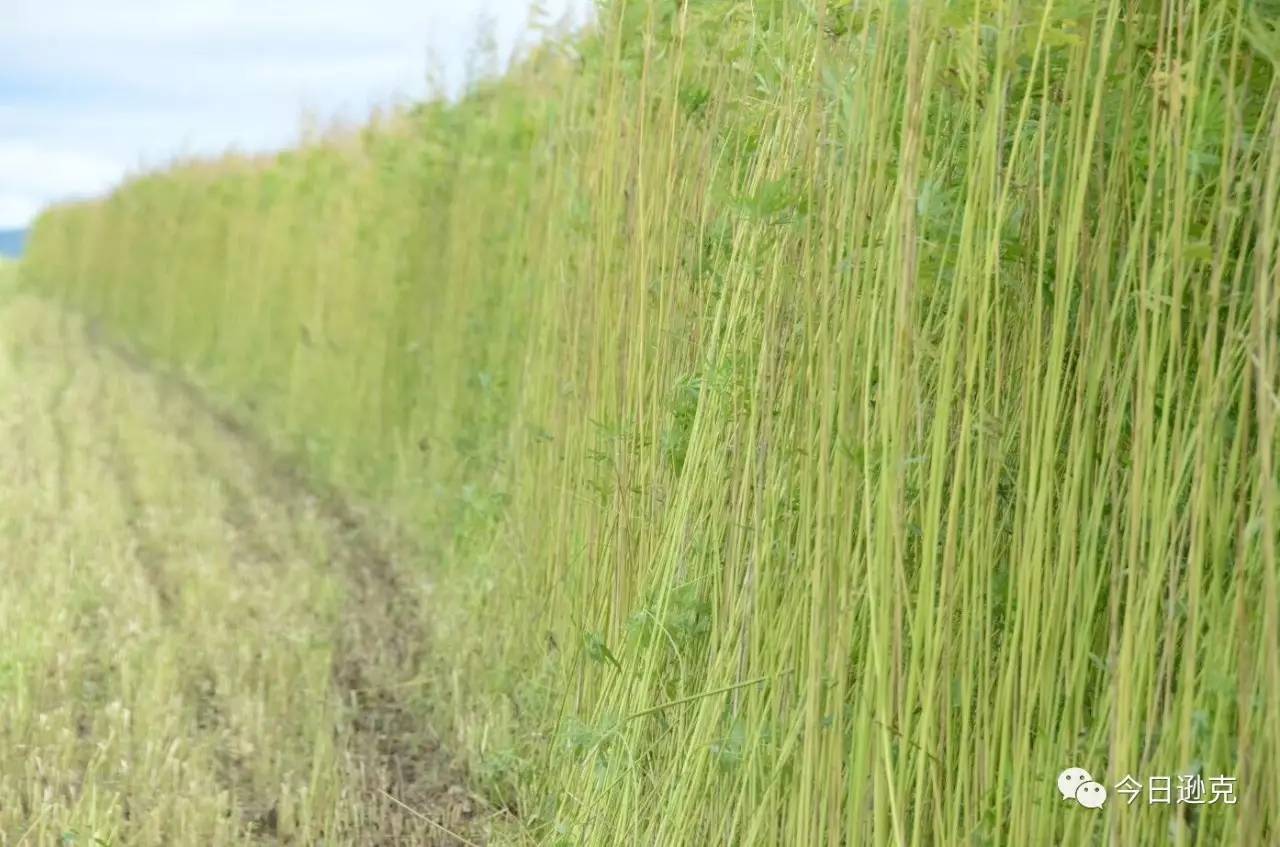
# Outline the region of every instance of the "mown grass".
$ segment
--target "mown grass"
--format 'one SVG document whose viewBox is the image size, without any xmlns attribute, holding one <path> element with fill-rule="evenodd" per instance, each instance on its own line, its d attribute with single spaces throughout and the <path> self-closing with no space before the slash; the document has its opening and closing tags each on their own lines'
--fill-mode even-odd
<svg viewBox="0 0 1280 847">
<path fill-rule="evenodd" d="M 37 222 L 23 271 L 30 285 L 87 312 L 154 358 L 184 368 L 326 478 L 382 504 L 429 544 L 436 626 L 430 693 L 451 705 L 454 732 L 491 796 L 519 813 L 522 837 L 550 844 L 931 844 L 1269 844 L 1280 834 L 1280 592 L 1277 586 L 1277 339 L 1280 335 L 1280 121 L 1274 3 L 1220 1 L 720 3 L 610 2 L 595 32 L 551 46 L 455 105 L 431 104 L 276 158 L 195 163 L 136 179 L 104 201 L 51 211 Z M 1125 806 L 1118 796 L 1097 814 L 1060 800 L 1053 780 L 1072 763 L 1113 785 L 1124 775 L 1235 775 L 1236 806 Z"/>
<path fill-rule="evenodd" d="M 409 673 L 388 650 L 389 636 L 369 619 L 414 625 L 368 603 L 358 572 L 371 564 L 319 497 L 271 476 L 250 444 L 162 379 L 139 371 L 92 339 L 82 323 L 30 297 L 6 298 L 0 288 L 0 682 L 6 717 L 0 725 L 0 844 L 92 847 L 259 844 L 432 844 L 440 826 L 479 830 L 438 799 L 449 770 L 425 726 L 396 727 L 379 696 Z M 435 828 L 396 808 L 382 792 L 392 792 L 434 815 Z M 411 748 L 393 759 L 369 748 L 388 742 Z M 361 691 L 354 690 L 351 668 L 357 666 Z"/>
</svg>

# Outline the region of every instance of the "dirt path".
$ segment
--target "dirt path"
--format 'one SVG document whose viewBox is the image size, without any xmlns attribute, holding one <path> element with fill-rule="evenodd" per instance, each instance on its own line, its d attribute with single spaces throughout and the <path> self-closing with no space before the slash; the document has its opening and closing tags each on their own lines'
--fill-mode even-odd
<svg viewBox="0 0 1280 847">
<path fill-rule="evenodd" d="M 417 682 L 425 614 L 392 551 L 335 495 L 307 485 L 281 461 L 180 382 L 156 375 L 40 302 L 18 299 L 0 307 L 0 698 L 7 704 L 0 725 L 0 844 L 170 845 L 273 844 L 454 844 L 483 841 L 484 817 L 424 721 L 424 693 Z"/>
</svg>

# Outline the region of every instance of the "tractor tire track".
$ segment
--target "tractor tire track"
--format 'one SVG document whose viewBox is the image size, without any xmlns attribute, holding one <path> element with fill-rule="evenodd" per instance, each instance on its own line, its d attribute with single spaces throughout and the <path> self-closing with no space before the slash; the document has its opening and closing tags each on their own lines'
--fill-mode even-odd
<svg viewBox="0 0 1280 847">
<path fill-rule="evenodd" d="M 122 503 L 127 527 L 133 537 L 135 557 L 147 575 L 164 617 L 171 615 L 175 604 L 176 588 L 165 566 L 166 552 L 149 526 L 145 504 L 140 492 L 135 472 L 136 457 L 129 452 L 121 436 L 119 426 L 111 412 L 109 400 L 109 386 L 103 370 L 104 364 L 100 346 L 90 343 L 88 347 L 93 365 L 94 387 L 89 402 L 92 419 L 101 429 L 103 441 L 107 448 L 107 465 Z"/>
<path fill-rule="evenodd" d="M 71 367 L 73 345 L 82 345 L 88 366 L 78 376 L 91 382 L 87 403 L 97 442 L 105 447 L 102 463 L 120 500 L 126 526 L 132 538 L 134 555 L 158 601 L 162 625 L 177 628 L 177 578 L 167 566 L 179 552 L 162 542 L 152 530 L 137 472 L 144 444 L 133 445 L 122 435 L 121 424 L 127 418 L 132 424 L 145 423 L 148 416 L 131 407 L 126 414 L 112 404 L 111 376 L 129 379 L 128 396 L 149 397 L 156 378 L 138 361 L 110 344 L 93 321 L 82 334 L 69 330 L 63 318 L 61 352 L 67 367 L 65 385 L 59 382 L 60 399 L 77 379 Z M 275 804 L 255 795 L 252 775 L 242 758 L 225 745 L 215 751 L 216 779 L 241 810 L 240 830 L 245 837 L 259 843 L 275 843 L 277 816 Z M 204 734 L 231 734 L 225 691 L 220 691 L 214 671 L 197 656 L 187 670 L 186 683 L 178 693 L 192 713 L 195 728 Z M 276 557 L 239 492 L 223 476 L 214 478 L 224 496 L 224 520 L 228 525 L 224 537 L 237 549 L 233 559 L 239 563 L 269 564 Z M 155 392 L 161 419 L 176 426 L 173 438 L 201 474 L 213 476 L 214 467 L 200 451 L 200 441 L 194 437 L 196 419 L 190 408 L 166 390 Z M 60 402 L 54 427 L 63 434 L 67 429 L 65 404 Z M 164 434 L 143 429 L 131 435 L 149 443 Z M 60 444 L 59 454 L 69 456 L 74 453 L 67 441 Z"/>
<path fill-rule="evenodd" d="M 173 372 L 158 372 L 127 349 L 98 335 L 90 338 L 96 356 L 110 356 L 138 378 L 151 380 L 158 386 L 169 417 L 203 475 L 216 482 L 222 495 L 223 515 L 240 562 L 269 568 L 281 558 L 252 503 L 263 498 L 285 513 L 294 527 L 298 516 L 310 512 L 329 528 L 324 565 L 340 575 L 347 588 L 347 601 L 336 633 L 332 677 L 336 697 L 344 706 L 346 718 L 338 731 L 352 780 L 359 786 L 361 816 L 349 838 L 362 845 L 483 843 L 476 818 L 478 801 L 462 788 L 466 776 L 455 766 L 405 695 L 413 690 L 403 684 L 416 677 L 424 656 L 423 610 L 389 549 L 337 490 L 303 476 L 299 469 L 235 417 L 211 403 L 193 384 Z M 275 809 L 261 811 L 247 825 L 253 835 L 270 838 L 275 832 Z M 132 512 L 141 506 L 126 472 L 118 476 Z M 463 835 L 466 841 L 444 834 L 444 828 Z"/>
<path fill-rule="evenodd" d="M 67 510 L 70 505 L 70 471 L 71 451 L 69 434 L 66 419 L 66 406 L 67 396 L 74 381 L 74 372 L 67 343 L 67 317 L 63 316 L 58 322 L 58 333 L 61 343 L 59 356 L 61 373 L 49 397 L 47 411 L 55 442 L 55 466 L 56 492 L 60 509 Z"/>
</svg>

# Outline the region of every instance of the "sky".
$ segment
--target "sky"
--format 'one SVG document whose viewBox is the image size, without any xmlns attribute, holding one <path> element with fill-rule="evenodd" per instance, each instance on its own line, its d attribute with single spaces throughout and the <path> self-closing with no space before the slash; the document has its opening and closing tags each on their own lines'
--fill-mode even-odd
<svg viewBox="0 0 1280 847">
<path fill-rule="evenodd" d="M 455 94 L 465 81 L 473 46 L 488 27 L 503 56 L 529 40 L 530 0 L 86 0 L 4 0 L 0 5 L 0 229 L 25 227 L 47 203 L 104 194 L 127 174 L 158 167 L 178 156 L 216 155 L 231 149 L 247 152 L 277 150 L 297 141 L 305 114 L 325 125 L 330 119 L 362 120 L 375 106 L 421 98 L 430 91 L 429 76 Z M 542 21 L 582 21 L 587 7 L 583 0 L 540 0 Z"/>
</svg>

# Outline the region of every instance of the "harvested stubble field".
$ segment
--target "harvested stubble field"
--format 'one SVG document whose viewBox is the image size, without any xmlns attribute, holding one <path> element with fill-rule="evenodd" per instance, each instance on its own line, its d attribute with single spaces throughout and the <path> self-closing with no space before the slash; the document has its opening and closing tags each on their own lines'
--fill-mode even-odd
<svg viewBox="0 0 1280 847">
<path fill-rule="evenodd" d="M 37 223 L 24 260 L 5 373 L 6 443 L 4 689 L 17 704 L 0 757 L 0 833 L 15 842 L 29 825 L 144 844 L 251 838 L 375 842 L 387 828 L 448 837 L 381 792 L 476 840 L 557 845 L 1276 845 L 1280 832 L 1280 8 L 1273 0 L 876 0 L 865 2 L 609 0 L 590 32 L 551 42 L 456 103 L 426 102 L 275 156 L 184 163 L 131 180 L 105 199 L 48 210 Z M 1234 779 L 1235 803 L 1129 803 L 1113 788 L 1125 778 Z M 1101 810 L 1060 796 L 1057 775 L 1079 765 L 1114 791 Z M 65 315 L 85 315 L 102 343 L 52 331 Z M 272 444 L 266 464 L 246 444 Z"/>
<path fill-rule="evenodd" d="M 0 841 L 6 844 L 459 844 L 413 812 L 472 837 L 484 831 L 486 811 L 465 790 L 451 761 L 424 722 L 419 685 L 413 685 L 424 630 L 423 615 L 388 549 L 333 493 L 307 486 L 272 452 L 171 377 L 149 373 L 76 320 L 25 297 L 0 306 L 0 559 L 4 564 L 4 590 L 0 592 L 0 675 L 6 714 L 0 726 Z"/>
</svg>

